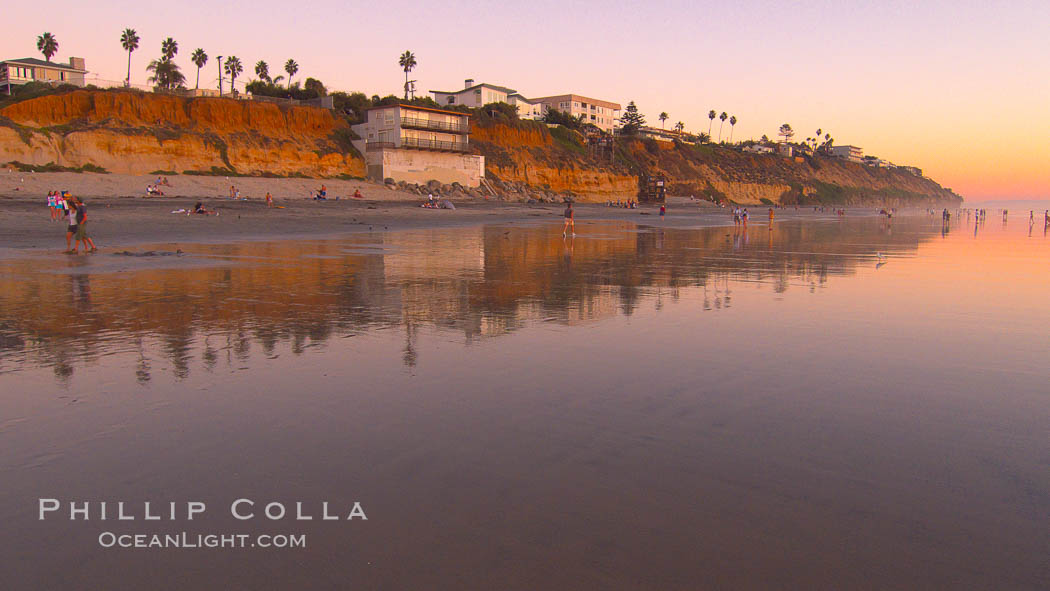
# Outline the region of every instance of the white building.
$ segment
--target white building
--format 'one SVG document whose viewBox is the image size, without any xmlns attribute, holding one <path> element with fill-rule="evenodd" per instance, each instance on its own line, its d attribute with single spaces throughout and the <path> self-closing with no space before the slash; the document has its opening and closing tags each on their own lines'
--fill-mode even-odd
<svg viewBox="0 0 1050 591">
<path fill-rule="evenodd" d="M 575 117 L 582 117 L 583 122 L 593 124 L 608 133 L 612 132 L 620 116 L 621 107 L 618 103 L 590 98 L 581 95 L 565 94 L 532 99 L 543 104 L 545 109 L 555 109 Z"/>
<path fill-rule="evenodd" d="M 361 140 L 354 140 L 354 145 L 364 156 L 368 178 L 381 181 L 391 177 L 395 180 L 422 184 L 434 179 L 447 185 L 457 181 L 464 186 L 478 187 L 484 175 L 484 157 L 470 154 L 469 135 L 469 115 L 458 112 L 399 104 L 371 108 L 366 113 L 366 121 L 351 127 Z"/>
<path fill-rule="evenodd" d="M 840 146 L 832 146 L 831 151 L 832 156 L 848 160 L 854 162 L 860 163 L 864 161 L 863 151 L 860 147 L 849 145 L 842 145 Z"/>
<path fill-rule="evenodd" d="M 465 79 L 464 88 L 457 91 L 430 91 L 435 101 L 441 106 L 462 105 L 472 108 L 477 108 L 486 104 L 500 102 L 511 104 L 517 108 L 519 117 L 525 119 L 540 119 L 543 115 L 542 104 L 535 101 L 531 101 L 513 89 L 487 83 L 475 84 L 474 79 Z"/>
</svg>

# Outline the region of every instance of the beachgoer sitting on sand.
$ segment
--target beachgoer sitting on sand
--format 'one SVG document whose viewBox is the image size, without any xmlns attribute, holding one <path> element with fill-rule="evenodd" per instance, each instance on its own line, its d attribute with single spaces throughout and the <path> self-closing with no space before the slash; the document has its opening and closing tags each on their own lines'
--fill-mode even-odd
<svg viewBox="0 0 1050 591">
<path fill-rule="evenodd" d="M 320 189 L 317 190 L 318 197 L 321 199 L 326 199 L 327 195 L 326 187 L 323 183 L 320 188 Z"/>
<path fill-rule="evenodd" d="M 355 189 L 355 191 L 353 195 L 353 198 L 360 199 L 364 198 L 359 189 Z"/>
<path fill-rule="evenodd" d="M 163 179 L 163 183 L 161 183 L 165 186 L 171 186 L 167 177 L 164 177 Z"/>
</svg>

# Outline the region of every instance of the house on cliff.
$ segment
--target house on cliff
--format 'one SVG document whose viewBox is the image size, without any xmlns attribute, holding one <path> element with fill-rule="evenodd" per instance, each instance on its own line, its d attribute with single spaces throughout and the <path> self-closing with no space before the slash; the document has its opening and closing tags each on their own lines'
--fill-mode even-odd
<svg viewBox="0 0 1050 591">
<path fill-rule="evenodd" d="M 621 105 L 616 103 L 573 94 L 566 94 L 537 98 L 533 100 L 543 104 L 544 110 L 555 109 L 575 117 L 582 118 L 583 123 L 590 123 L 607 133 L 612 133 L 620 117 Z"/>
<path fill-rule="evenodd" d="M 353 142 L 358 151 L 364 155 L 367 177 L 380 181 L 390 178 L 396 181 L 424 184 L 434 179 L 446 185 L 456 182 L 468 187 L 479 187 L 484 176 L 484 156 L 470 154 L 469 133 L 469 115 L 459 112 L 401 104 L 374 107 L 365 112 L 365 121 L 351 127 L 360 139 Z"/>
<path fill-rule="evenodd" d="M 438 105 L 462 105 L 472 108 L 477 108 L 489 103 L 500 102 L 507 103 L 517 108 L 519 118 L 539 120 L 543 118 L 543 105 L 537 101 L 531 101 L 513 89 L 501 86 L 485 83 L 475 84 L 474 79 L 465 79 L 464 88 L 457 91 L 430 91 Z"/>
<path fill-rule="evenodd" d="M 32 82 L 39 82 L 55 84 L 73 84 L 79 86 L 85 86 L 86 65 L 85 58 L 71 57 L 68 64 L 45 61 L 34 58 L 25 58 L 0 61 L 0 86 L 15 85 L 20 85 Z"/>
</svg>

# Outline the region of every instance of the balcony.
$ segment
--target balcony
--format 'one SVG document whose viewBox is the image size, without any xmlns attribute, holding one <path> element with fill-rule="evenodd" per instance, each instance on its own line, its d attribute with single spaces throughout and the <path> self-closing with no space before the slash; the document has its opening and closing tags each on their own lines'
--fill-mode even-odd
<svg viewBox="0 0 1050 591">
<path fill-rule="evenodd" d="M 400 119 L 401 127 L 406 128 L 441 131 L 448 132 L 465 134 L 469 132 L 469 124 L 466 122 L 450 122 L 440 121 L 411 117 L 403 117 Z"/>
<path fill-rule="evenodd" d="M 379 141 L 366 141 L 366 151 L 376 151 L 388 148 L 394 148 L 395 144 L 393 142 Z"/>
<path fill-rule="evenodd" d="M 423 149 L 443 151 L 466 152 L 470 151 L 469 143 L 466 141 L 448 141 L 424 139 L 408 137 L 401 138 L 401 147 L 406 148 Z"/>
</svg>

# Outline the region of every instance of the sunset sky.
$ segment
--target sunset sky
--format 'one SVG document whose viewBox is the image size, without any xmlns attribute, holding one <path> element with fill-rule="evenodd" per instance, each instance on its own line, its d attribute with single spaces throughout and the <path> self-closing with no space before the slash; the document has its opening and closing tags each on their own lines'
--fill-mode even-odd
<svg viewBox="0 0 1050 591">
<path fill-rule="evenodd" d="M 89 3 L 60 0 L 47 9 L 45 21 L 36 5 L 16 2 L 3 10 L 8 22 L 21 24 L 0 39 L 0 58 L 41 57 L 35 46 L 37 35 L 49 30 L 61 43 L 55 61 L 67 61 L 71 55 L 86 58 L 90 77 L 118 81 L 124 78 L 128 60 L 118 41 L 124 27 L 134 27 L 143 41 L 132 57 L 132 83 L 145 84 L 145 65 L 159 54 L 161 40 L 171 35 L 179 44 L 178 61 L 192 86 L 196 71 L 188 56 L 202 46 L 211 57 L 237 55 L 245 65 L 244 81 L 252 79 L 255 61 L 266 60 L 273 76 L 291 56 L 301 65 L 295 79 L 320 78 L 330 90 L 362 91 L 370 95 L 401 93 L 404 75 L 397 65 L 398 54 L 410 48 L 420 63 L 412 75 L 421 91 L 459 89 L 466 78 L 509 86 L 530 97 L 573 92 L 624 104 L 633 99 L 652 125 L 662 110 L 693 131 L 707 131 L 710 108 L 739 118 L 733 139 L 775 137 L 779 124 L 790 122 L 800 140 L 820 128 L 830 132 L 838 144 L 853 144 L 896 163 L 913 165 L 970 200 L 1018 198 L 1050 200 L 1050 1 L 803 2 L 701 2 L 664 0 L 649 2 L 520 2 L 362 3 L 324 0 L 302 3 L 257 1 L 142 3 L 105 0 Z M 201 73 L 201 86 L 215 87 L 218 70 L 213 59 Z"/>
</svg>

